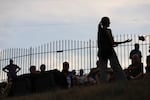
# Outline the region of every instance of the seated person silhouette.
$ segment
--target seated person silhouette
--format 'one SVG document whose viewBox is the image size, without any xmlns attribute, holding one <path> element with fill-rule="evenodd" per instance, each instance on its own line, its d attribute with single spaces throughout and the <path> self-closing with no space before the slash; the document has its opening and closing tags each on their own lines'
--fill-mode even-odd
<svg viewBox="0 0 150 100">
<path fill-rule="evenodd" d="M 79 69 L 81 70 L 78 72 L 80 72 L 78 78 L 77 76 L 78 85 L 86 85 L 88 81 L 87 78 L 88 77 L 84 74 L 84 70 L 83 69 Z"/>
<path fill-rule="evenodd" d="M 130 64 L 127 70 L 128 70 L 128 75 L 127 75 L 129 79 L 137 79 L 142 78 L 143 74 L 143 63 L 141 63 L 140 57 L 136 54 L 135 53 L 132 57 L 132 61 L 133 59 L 131 66 Z"/>
<path fill-rule="evenodd" d="M 45 64 L 41 64 L 40 69 L 41 74 L 42 73 L 45 72 L 46 67 Z"/>
<path fill-rule="evenodd" d="M 30 66 L 30 74 L 36 74 L 37 73 L 36 68 L 36 66 Z"/>
<path fill-rule="evenodd" d="M 72 84 L 72 74 L 69 70 L 69 63 L 67 62 L 63 62 L 63 67 L 62 72 L 65 76 L 68 84 L 68 88 L 70 88 Z"/>
<path fill-rule="evenodd" d="M 88 84 L 93 85 L 98 83 L 99 79 L 99 68 L 94 68 L 90 69 L 90 71 L 88 75 L 87 76 Z"/>
<path fill-rule="evenodd" d="M 37 92 L 36 91 L 36 82 L 37 76 L 39 73 L 40 72 L 36 71 L 36 66 L 32 65 L 32 67 L 31 65 L 29 71 L 30 69 L 30 75 L 31 89 L 31 93 Z"/>
</svg>

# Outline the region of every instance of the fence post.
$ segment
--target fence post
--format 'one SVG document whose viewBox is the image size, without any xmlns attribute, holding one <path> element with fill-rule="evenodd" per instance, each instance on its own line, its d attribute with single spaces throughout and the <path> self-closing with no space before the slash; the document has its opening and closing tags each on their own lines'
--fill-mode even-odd
<svg viewBox="0 0 150 100">
<path fill-rule="evenodd" d="M 89 55 L 90 59 L 90 70 L 91 68 L 91 40 L 89 40 L 89 51 L 90 57 Z"/>
<path fill-rule="evenodd" d="M 29 66 L 31 66 L 32 62 L 32 47 L 30 47 L 29 57 L 30 55 L 29 62 Z"/>
</svg>

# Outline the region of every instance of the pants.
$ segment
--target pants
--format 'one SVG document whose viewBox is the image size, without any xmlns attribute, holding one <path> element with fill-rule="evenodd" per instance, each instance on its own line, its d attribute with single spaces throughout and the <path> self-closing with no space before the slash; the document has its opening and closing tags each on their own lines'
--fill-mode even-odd
<svg viewBox="0 0 150 100">
<path fill-rule="evenodd" d="M 126 80 L 126 78 L 125 74 L 122 69 L 120 64 L 119 63 L 117 56 L 114 50 L 113 51 L 113 52 L 111 56 L 107 59 L 101 59 L 103 58 L 99 57 L 100 64 L 99 62 L 100 74 L 100 82 L 107 82 L 107 67 L 108 59 L 110 61 L 110 65 L 113 70 L 114 75 L 116 80 Z"/>
</svg>

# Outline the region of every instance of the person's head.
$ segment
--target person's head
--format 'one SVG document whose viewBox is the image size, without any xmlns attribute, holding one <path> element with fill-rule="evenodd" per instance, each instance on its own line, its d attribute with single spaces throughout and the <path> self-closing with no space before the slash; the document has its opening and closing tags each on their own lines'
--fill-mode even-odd
<svg viewBox="0 0 150 100">
<path fill-rule="evenodd" d="M 45 64 L 41 64 L 40 69 L 41 72 L 44 72 L 46 67 Z"/>
<path fill-rule="evenodd" d="M 139 50 L 139 44 L 137 42 L 135 45 L 135 49 L 138 50 Z"/>
<path fill-rule="evenodd" d="M 13 64 L 13 60 L 11 58 L 9 61 L 10 64 Z"/>
<path fill-rule="evenodd" d="M 36 66 L 32 65 L 31 67 L 30 65 L 30 73 L 33 74 L 36 72 Z"/>
<path fill-rule="evenodd" d="M 95 74 L 99 72 L 99 68 L 91 68 L 90 71 L 91 74 Z"/>
<path fill-rule="evenodd" d="M 109 17 L 102 17 L 100 24 L 104 27 L 109 27 L 110 23 Z"/>
<path fill-rule="evenodd" d="M 69 69 L 69 63 L 67 62 L 63 62 L 63 70 L 68 71 Z"/>
<path fill-rule="evenodd" d="M 75 75 L 76 75 L 76 70 L 72 70 L 72 74 Z"/>
<path fill-rule="evenodd" d="M 82 76 L 84 72 L 83 69 L 80 69 L 80 76 Z"/>
</svg>

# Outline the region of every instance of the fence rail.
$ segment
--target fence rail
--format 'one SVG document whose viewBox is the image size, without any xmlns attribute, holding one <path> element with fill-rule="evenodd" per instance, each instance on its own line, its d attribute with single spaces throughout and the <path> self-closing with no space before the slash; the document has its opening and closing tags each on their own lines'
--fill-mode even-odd
<svg viewBox="0 0 150 100">
<path fill-rule="evenodd" d="M 2 68 L 7 65 L 8 65 L 9 61 L 9 59 L 13 59 L 15 64 L 19 65 L 20 66 L 22 70 L 17 74 L 21 75 L 19 74 L 29 73 L 29 68 L 32 64 L 33 65 L 37 66 L 37 69 L 38 71 L 41 64 L 45 64 L 46 66 L 46 70 L 58 69 L 61 70 L 62 68 L 62 64 L 64 61 L 68 61 L 70 65 L 70 70 L 76 69 L 77 71 L 82 68 L 83 69 L 87 72 L 91 69 L 90 68 L 96 67 L 97 53 L 97 42 L 92 40 L 85 41 L 73 40 L 58 40 L 60 41 L 55 41 L 45 44 L 41 45 L 37 47 L 23 48 L 13 48 L 5 49 L 0 51 L 0 80 L 2 80 L 6 79 L 6 73 L 2 72 Z M 141 44 L 140 45 L 140 49 L 143 55 L 142 60 L 145 66 L 146 57 L 148 54 L 149 47 L 150 43 L 150 38 L 148 37 L 145 41 L 141 41 L 138 39 L 138 35 L 118 35 L 113 38 L 117 41 L 122 41 L 128 39 L 128 38 L 134 40 L 130 43 L 122 44 L 117 47 L 115 47 L 120 63 L 124 69 L 125 68 L 128 67 L 129 63 L 130 65 L 129 55 L 130 51 L 134 48 L 134 44 L 137 43 Z"/>
</svg>

